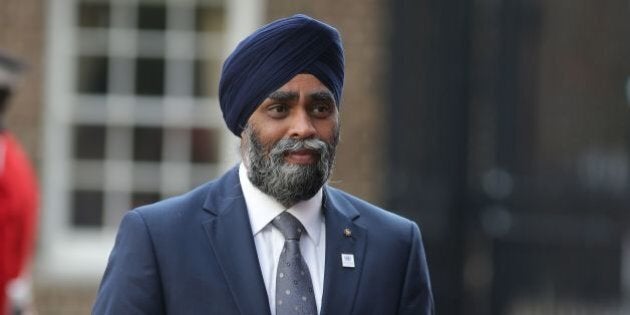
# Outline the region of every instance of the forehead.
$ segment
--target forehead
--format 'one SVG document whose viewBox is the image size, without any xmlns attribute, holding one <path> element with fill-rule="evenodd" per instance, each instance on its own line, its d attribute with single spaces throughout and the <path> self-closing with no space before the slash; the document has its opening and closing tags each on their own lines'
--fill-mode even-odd
<svg viewBox="0 0 630 315">
<path fill-rule="evenodd" d="M 326 91 L 330 93 L 330 91 L 318 78 L 311 74 L 306 74 L 302 73 L 304 74 L 299 74 L 294 77 L 277 90 L 280 91 Z"/>
</svg>

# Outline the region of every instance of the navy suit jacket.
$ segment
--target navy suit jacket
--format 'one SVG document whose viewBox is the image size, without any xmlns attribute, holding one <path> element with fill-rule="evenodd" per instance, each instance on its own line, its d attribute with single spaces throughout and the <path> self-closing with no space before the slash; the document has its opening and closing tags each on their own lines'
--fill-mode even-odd
<svg viewBox="0 0 630 315">
<path fill-rule="evenodd" d="M 259 264 L 249 219 L 238 175 L 238 168 L 234 168 L 220 178 L 181 196 L 172 198 L 128 212 L 123 219 L 93 309 L 93 314 L 222 314 L 269 314 L 269 303 Z M 325 185 L 323 207 L 326 225 L 326 250 L 324 284 L 321 314 L 433 314 L 433 301 L 425 255 L 418 226 L 412 222 L 331 187 Z M 355 268 L 342 267 L 341 253 L 354 254 Z M 346 228 L 350 228 L 351 236 L 344 234 Z"/>
</svg>

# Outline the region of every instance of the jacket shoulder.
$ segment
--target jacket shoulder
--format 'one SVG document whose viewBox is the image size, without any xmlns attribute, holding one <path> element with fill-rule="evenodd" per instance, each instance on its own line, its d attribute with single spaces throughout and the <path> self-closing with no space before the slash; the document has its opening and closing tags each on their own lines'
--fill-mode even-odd
<svg viewBox="0 0 630 315">
<path fill-rule="evenodd" d="M 222 176 L 199 186 L 185 193 L 162 200 L 152 204 L 146 205 L 131 210 L 138 213 L 144 218 L 166 220 L 176 217 L 181 217 L 190 212 L 199 212 L 202 208 L 206 208 L 211 204 L 217 204 L 215 199 L 225 198 L 226 196 L 240 192 L 240 188 L 236 189 L 239 186 L 237 168 L 233 168 Z"/>
<path fill-rule="evenodd" d="M 333 187 L 327 186 L 327 194 L 326 198 L 330 198 L 330 201 L 333 202 L 338 209 L 342 209 L 351 216 L 358 216 L 357 223 L 361 223 L 365 225 L 377 225 L 381 228 L 390 228 L 393 230 L 402 230 L 407 231 L 414 226 L 416 226 L 416 223 L 400 215 L 387 210 L 341 190 Z"/>
<path fill-rule="evenodd" d="M 202 207 L 208 191 L 215 183 L 212 181 L 204 184 L 186 193 L 168 198 L 151 204 L 141 206 L 134 209 L 132 211 L 136 212 L 144 218 L 161 217 L 163 216 L 180 215 L 188 209 L 199 209 Z"/>
</svg>

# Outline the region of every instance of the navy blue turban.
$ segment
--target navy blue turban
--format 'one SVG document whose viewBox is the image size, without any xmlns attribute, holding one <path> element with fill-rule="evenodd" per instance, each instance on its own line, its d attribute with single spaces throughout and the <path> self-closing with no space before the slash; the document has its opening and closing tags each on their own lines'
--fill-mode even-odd
<svg viewBox="0 0 630 315">
<path fill-rule="evenodd" d="M 290 17 L 274 21 L 262 27 L 239 43 L 237 47 L 226 60 L 223 66 L 219 88 L 219 100 L 224 119 L 229 129 L 239 137 L 249 118 L 256 109 L 268 96 L 300 73 L 309 73 L 318 78 L 332 93 L 338 107 L 342 93 L 344 74 L 344 60 L 342 42 L 338 31 L 329 25 L 304 15 L 295 15 Z"/>
</svg>

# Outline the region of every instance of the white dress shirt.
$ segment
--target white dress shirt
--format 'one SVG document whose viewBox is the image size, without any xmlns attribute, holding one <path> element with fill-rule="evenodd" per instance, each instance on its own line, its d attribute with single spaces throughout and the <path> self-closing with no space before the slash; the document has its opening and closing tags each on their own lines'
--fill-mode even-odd
<svg viewBox="0 0 630 315">
<path fill-rule="evenodd" d="M 272 315 L 275 315 L 276 309 L 275 302 L 277 265 L 285 240 L 280 231 L 271 224 L 272 220 L 282 212 L 286 210 L 297 218 L 306 229 L 306 234 L 303 234 L 300 240 L 300 250 L 309 269 L 311 277 L 318 313 L 320 312 L 322 299 L 325 261 L 325 221 L 322 212 L 322 189 L 314 196 L 308 200 L 300 202 L 288 209 L 287 209 L 274 199 L 261 191 L 251 183 L 247 175 L 247 170 L 242 162 L 239 168 L 239 178 L 247 208 L 261 270 L 268 296 Z"/>
</svg>

